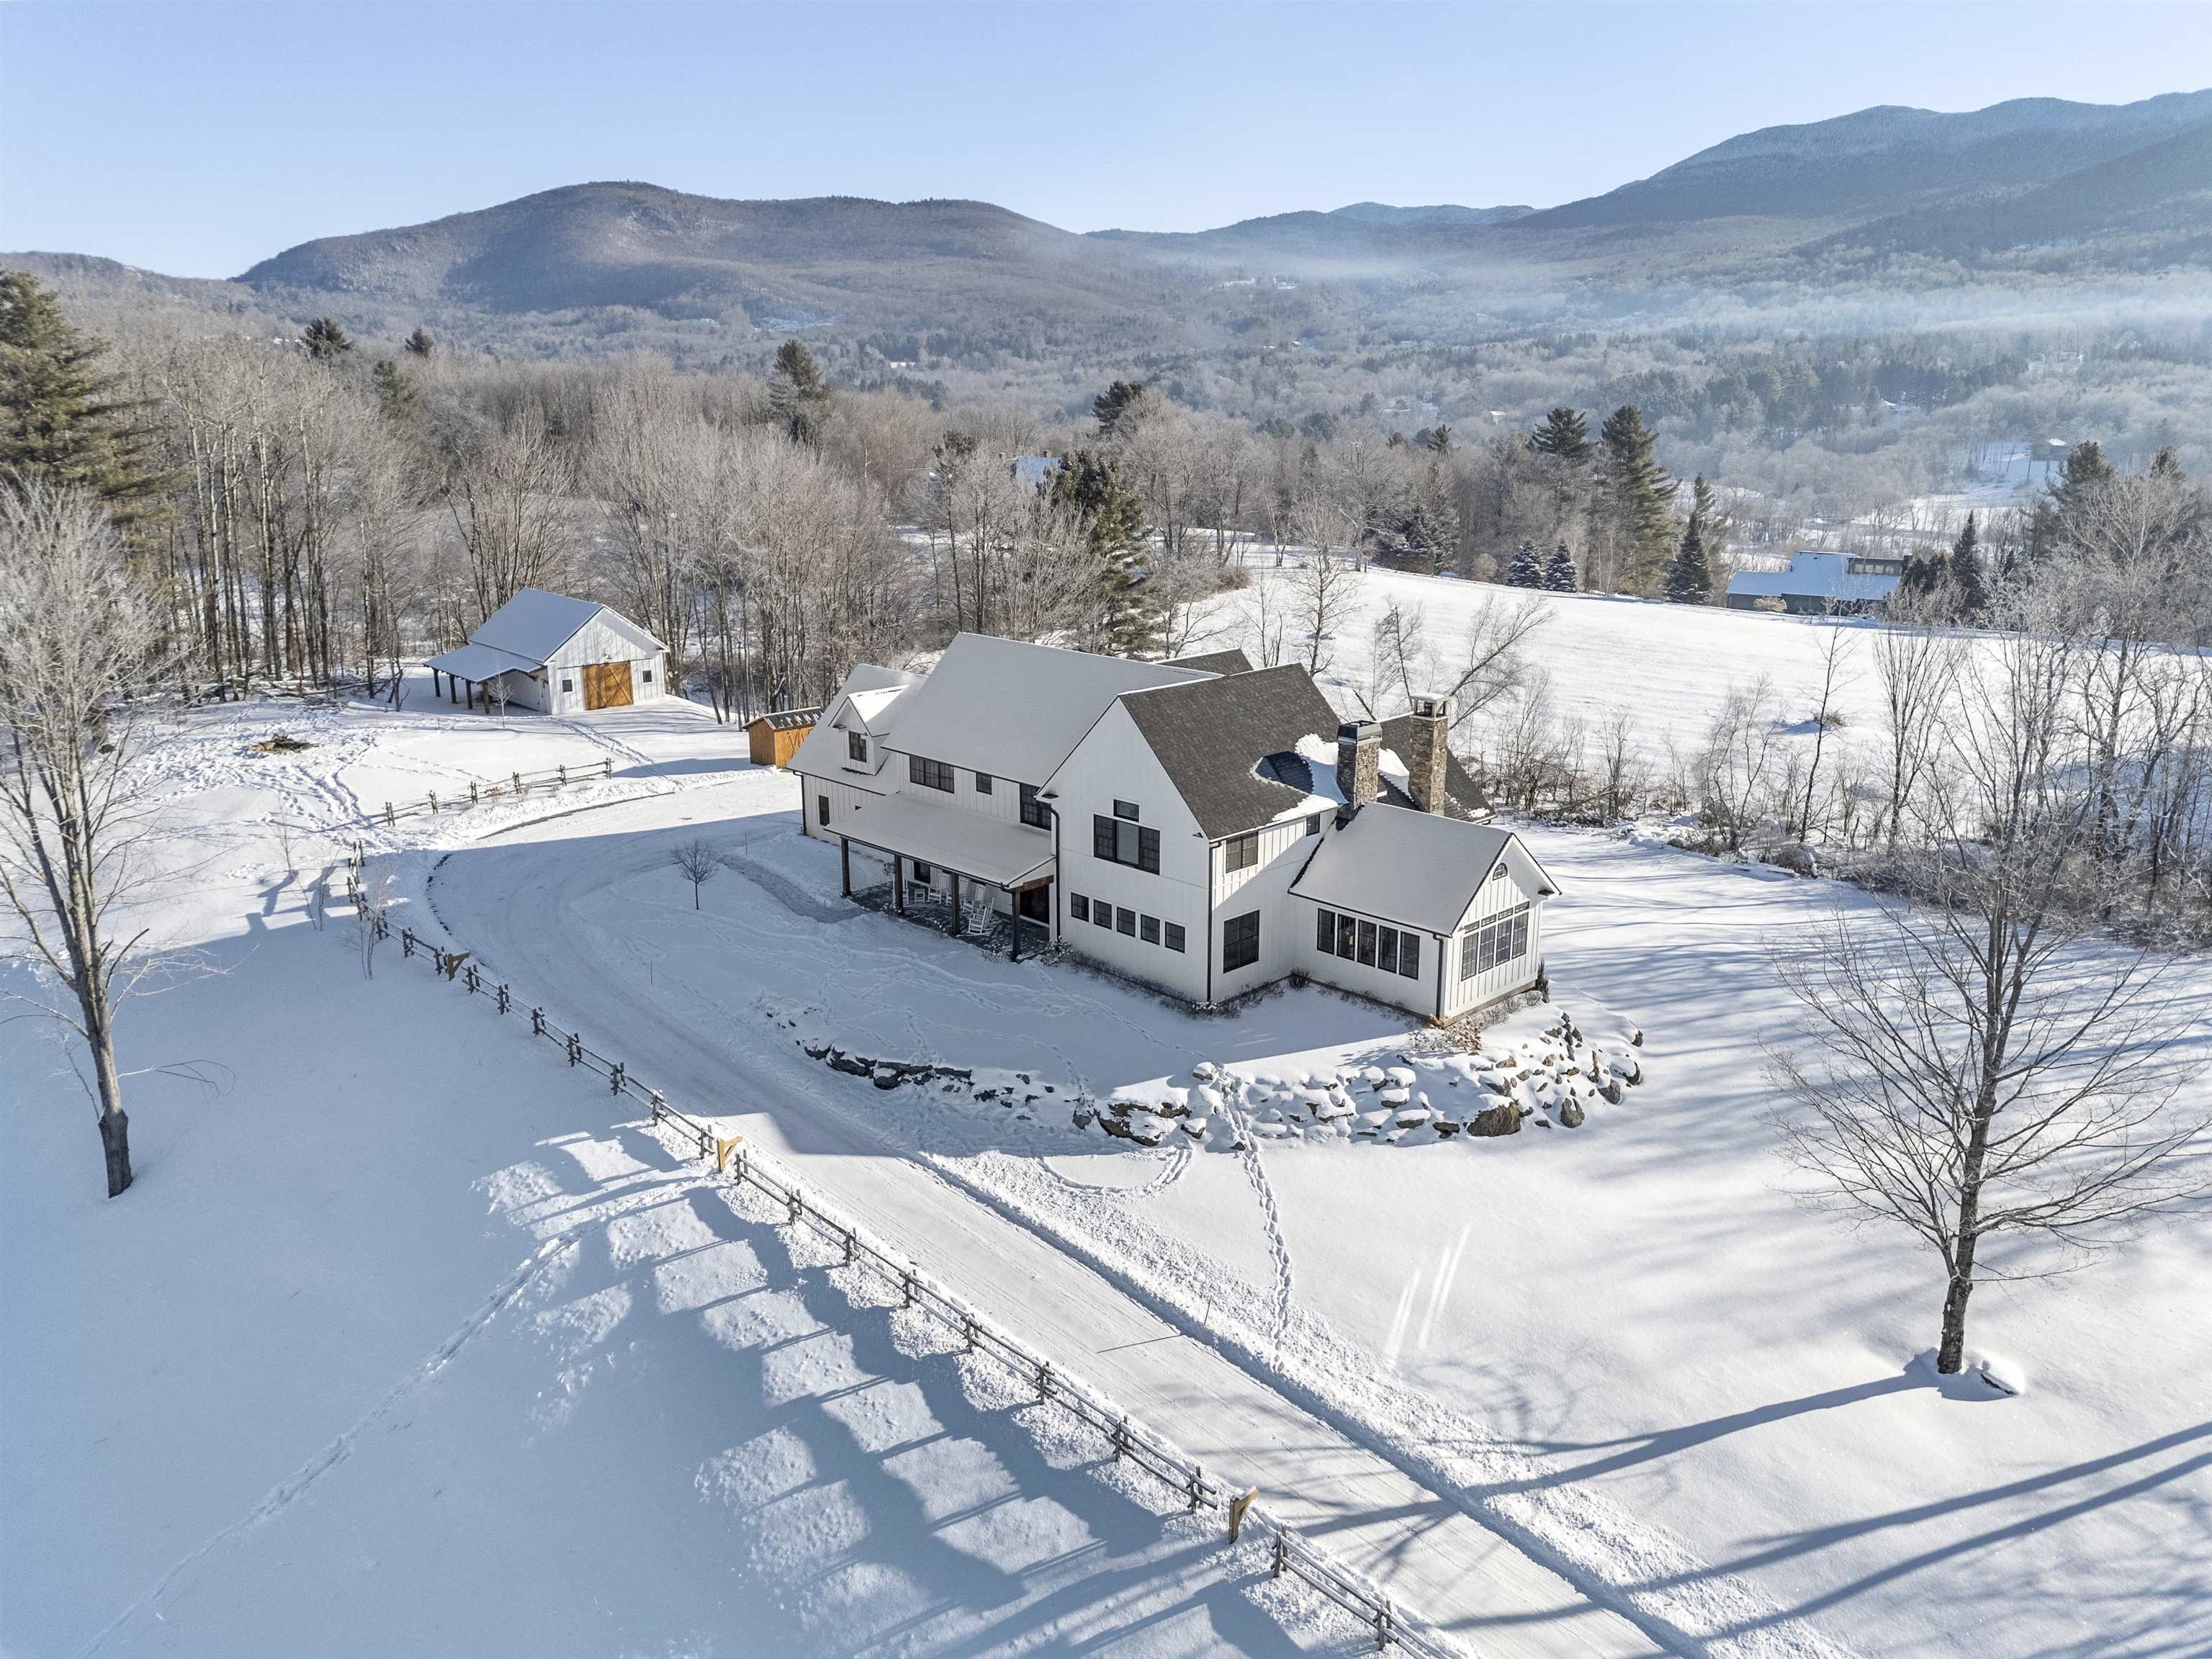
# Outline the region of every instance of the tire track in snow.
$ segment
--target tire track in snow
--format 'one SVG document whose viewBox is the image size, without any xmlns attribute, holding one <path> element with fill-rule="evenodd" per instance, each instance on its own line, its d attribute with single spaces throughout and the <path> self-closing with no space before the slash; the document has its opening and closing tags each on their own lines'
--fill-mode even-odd
<svg viewBox="0 0 2212 1659">
<path fill-rule="evenodd" d="M 118 1631 L 155 1601 L 183 1574 L 228 1541 L 276 1517 L 333 1467 L 344 1461 L 362 1436 L 444 1370 L 497 1316 L 514 1304 L 544 1270 L 568 1249 L 605 1225 L 627 1207 L 617 1204 L 586 1223 L 550 1237 L 422 1362 L 356 1421 L 314 1453 L 246 1514 L 213 1534 L 167 1568 L 150 1588 L 125 1608 L 78 1650 L 78 1659 L 85 1659 L 102 1648 Z"/>
</svg>

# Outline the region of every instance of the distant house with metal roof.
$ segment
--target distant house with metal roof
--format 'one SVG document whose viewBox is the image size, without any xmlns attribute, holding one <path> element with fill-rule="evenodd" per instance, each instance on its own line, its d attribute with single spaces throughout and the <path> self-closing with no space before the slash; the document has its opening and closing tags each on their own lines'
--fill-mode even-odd
<svg viewBox="0 0 2212 1659">
<path fill-rule="evenodd" d="M 434 691 L 458 703 L 520 707 L 555 714 L 574 714 L 657 700 L 667 694 L 665 646 L 653 635 L 607 605 L 526 587 L 491 614 L 463 646 L 428 659 Z"/>
<path fill-rule="evenodd" d="M 1541 969 L 1541 908 L 1558 889 L 1514 835 L 1491 824 L 1479 787 L 1449 750 L 1449 705 L 1429 696 L 1389 722 L 1343 722 L 1300 664 L 1253 669 L 1240 652 L 1155 664 L 962 634 L 926 677 L 857 668 L 790 762 L 800 779 L 805 834 L 839 847 L 846 891 L 888 890 L 889 908 L 968 933 L 983 927 L 1020 949 L 1050 943 L 1201 1006 L 1223 1002 L 1297 973 L 1443 1022 L 1528 988 Z"/>
<path fill-rule="evenodd" d="M 1881 615 L 1886 611 L 1901 581 L 1905 561 L 1901 556 L 1820 551 L 1793 552 L 1788 568 L 1779 571 L 1738 571 L 1730 576 L 1726 594 L 1729 608 L 1771 610 L 1805 615 Z"/>
</svg>

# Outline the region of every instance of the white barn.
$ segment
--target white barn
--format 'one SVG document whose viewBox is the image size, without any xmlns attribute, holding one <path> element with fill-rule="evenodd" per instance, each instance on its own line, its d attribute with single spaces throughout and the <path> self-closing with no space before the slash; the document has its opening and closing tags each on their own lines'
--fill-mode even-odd
<svg viewBox="0 0 2212 1659">
<path fill-rule="evenodd" d="M 557 715 L 652 702 L 667 695 L 665 647 L 646 630 L 606 605 L 526 587 L 487 618 L 465 645 L 428 659 L 435 690 L 454 702 L 474 706 L 480 697 L 490 707 L 495 693 L 507 704 Z"/>
<path fill-rule="evenodd" d="M 1479 791 L 1447 749 L 1447 709 L 1433 698 L 1390 721 L 1342 723 L 1301 665 L 1251 671 L 1236 653 L 1156 665 L 963 634 L 926 678 L 865 665 L 856 670 L 789 764 L 800 778 L 805 833 L 840 846 L 848 893 L 874 869 L 887 871 L 893 907 L 964 926 L 986 908 L 1006 919 L 1016 948 L 1054 940 L 1121 974 L 1204 1006 L 1222 1002 L 1296 973 L 1443 1021 L 1528 988 L 1541 971 L 1543 905 L 1558 888 L 1516 836 L 1491 824 Z"/>
</svg>

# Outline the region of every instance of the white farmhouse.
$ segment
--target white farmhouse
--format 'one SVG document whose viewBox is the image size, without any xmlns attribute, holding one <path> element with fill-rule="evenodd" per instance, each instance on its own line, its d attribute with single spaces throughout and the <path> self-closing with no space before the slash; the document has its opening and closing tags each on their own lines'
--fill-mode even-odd
<svg viewBox="0 0 2212 1659">
<path fill-rule="evenodd" d="M 653 635 L 608 606 L 526 587 L 489 617 L 465 645 L 428 659 L 434 686 L 452 701 L 473 706 L 480 696 L 544 713 L 564 714 L 653 701 L 667 695 L 665 647 Z"/>
<path fill-rule="evenodd" d="M 1300 665 L 1254 671 L 1235 651 L 1158 665 L 962 634 L 926 677 L 866 665 L 855 670 L 789 763 L 800 780 L 806 834 L 841 847 L 847 890 L 888 873 L 892 906 L 964 927 L 986 909 L 1004 919 L 1016 950 L 1051 939 L 1115 971 L 1199 1004 L 1217 1004 L 1297 973 L 1443 1021 L 1529 986 L 1542 959 L 1542 906 L 1557 887 L 1515 835 L 1494 826 L 1473 781 L 1448 751 L 1446 708 L 1431 698 L 1391 721 L 1342 723 Z"/>
</svg>

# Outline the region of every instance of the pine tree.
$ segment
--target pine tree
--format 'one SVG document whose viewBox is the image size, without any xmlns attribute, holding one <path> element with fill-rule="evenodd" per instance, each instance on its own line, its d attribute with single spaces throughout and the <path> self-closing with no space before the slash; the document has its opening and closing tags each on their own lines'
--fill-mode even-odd
<svg viewBox="0 0 2212 1659">
<path fill-rule="evenodd" d="M 1947 571 L 1956 596 L 1958 611 L 1961 620 L 1978 618 L 1987 608 L 1989 595 L 1978 548 L 1978 531 L 1974 516 L 1971 512 L 1962 532 L 1950 551 Z"/>
<path fill-rule="evenodd" d="M 161 485 L 147 453 L 153 434 L 131 419 L 137 404 L 121 394 L 122 377 L 101 372 L 99 361 L 109 349 L 107 342 L 80 332 L 66 320 L 54 295 L 26 273 L 0 271 L 0 466 L 91 491 L 106 502 L 117 520 L 126 522 L 134 515 L 133 505 L 152 495 Z"/>
<path fill-rule="evenodd" d="M 1420 440 L 1422 446 L 1438 457 L 1449 455 L 1453 448 L 1453 435 L 1449 424 L 1440 424 L 1428 431 L 1425 439 Z"/>
<path fill-rule="evenodd" d="M 1943 591 L 1946 562 L 1939 556 L 1929 556 L 1916 551 L 1906 557 L 1901 574 L 1898 593 L 1899 598 L 1915 601 L 1924 607 Z"/>
<path fill-rule="evenodd" d="M 1449 486 L 1440 467 L 1433 463 L 1415 488 L 1412 507 L 1403 528 L 1408 551 L 1423 561 L 1430 573 L 1435 574 L 1456 558 L 1460 537 L 1460 520 Z"/>
<path fill-rule="evenodd" d="M 425 329 L 418 325 L 405 339 L 403 348 L 410 355 L 427 360 L 434 355 L 435 349 L 434 338 Z"/>
<path fill-rule="evenodd" d="M 1509 562 L 1504 578 L 1506 585 L 1525 588 L 1541 588 L 1544 584 L 1544 562 L 1529 542 L 1524 541 Z"/>
<path fill-rule="evenodd" d="M 404 425 L 411 422 L 419 404 L 419 394 L 413 385 L 391 359 L 378 360 L 372 372 L 372 381 L 384 416 L 395 424 Z"/>
<path fill-rule="evenodd" d="M 1562 542 L 1557 544 L 1546 566 L 1542 585 L 1546 590 L 1555 592 L 1576 592 L 1579 588 L 1577 574 L 1572 557 L 1565 544 Z"/>
<path fill-rule="evenodd" d="M 1092 563 L 1098 616 L 1097 632 L 1101 647 L 1116 654 L 1134 656 L 1154 647 L 1158 624 L 1146 589 L 1150 569 L 1142 499 L 1121 475 L 1110 454 L 1078 449 L 1052 474 L 1051 495 L 1055 505 L 1079 516 L 1085 525 L 1086 550 Z"/>
<path fill-rule="evenodd" d="M 1666 574 L 1666 598 L 1672 603 L 1704 605 L 1711 601 L 1713 586 L 1711 574 L 1704 547 L 1701 515 L 1694 511 Z"/>
<path fill-rule="evenodd" d="M 1674 486 L 1652 454 L 1656 436 L 1645 426 L 1638 406 L 1626 404 L 1604 422 L 1600 434 L 1605 448 L 1605 483 L 1607 502 L 1630 556 L 1623 573 L 1626 586 L 1636 591 L 1649 591 L 1674 551 L 1674 536 L 1669 505 Z"/>
<path fill-rule="evenodd" d="M 819 445 L 831 397 L 817 362 L 806 346 L 797 338 L 788 338 L 778 349 L 769 382 L 770 407 L 792 441 L 812 447 Z"/>
<path fill-rule="evenodd" d="M 1093 401 L 1092 410 L 1097 422 L 1099 438 L 1109 440 L 1141 422 L 1157 406 L 1158 396 L 1145 382 L 1116 380 Z"/>
<path fill-rule="evenodd" d="M 1528 439 L 1530 449 L 1572 463 L 1580 463 L 1589 459 L 1592 449 L 1584 417 L 1573 408 L 1562 406 L 1552 409 Z"/>
<path fill-rule="evenodd" d="M 324 315 L 313 320 L 303 331 L 301 339 L 311 357 L 318 361 L 335 361 L 353 350 L 354 342 L 336 319 Z"/>
</svg>

